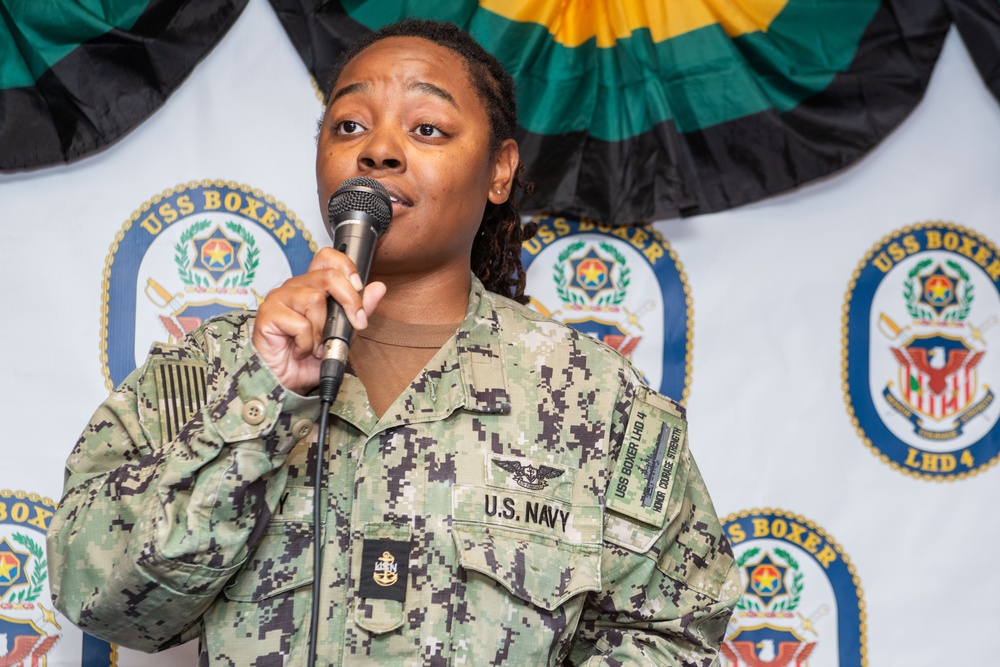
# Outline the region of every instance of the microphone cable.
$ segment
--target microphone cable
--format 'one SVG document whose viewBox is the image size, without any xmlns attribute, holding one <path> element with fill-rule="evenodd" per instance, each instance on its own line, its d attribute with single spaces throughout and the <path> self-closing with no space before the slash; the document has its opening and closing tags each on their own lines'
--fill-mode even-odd
<svg viewBox="0 0 1000 667">
<path fill-rule="evenodd" d="M 321 406 L 314 476 L 313 519 L 313 578 L 307 667 L 316 667 L 320 600 L 322 591 L 321 578 L 325 537 L 322 530 L 324 508 L 321 504 L 322 490 L 325 485 L 325 447 L 328 436 L 330 413 L 341 386 L 346 366 L 349 347 L 354 331 L 340 304 L 328 295 L 327 300 L 327 321 L 324 329 L 322 342 L 324 354 L 321 366 L 319 389 Z M 391 199 L 382 185 L 370 177 L 357 177 L 345 180 L 329 199 L 326 225 L 336 250 L 345 254 L 353 261 L 363 284 L 366 283 L 376 243 L 388 226 L 392 216 Z"/>
<path fill-rule="evenodd" d="M 319 614 L 319 600 L 322 589 L 321 580 L 323 545 L 325 535 L 321 534 L 321 522 L 323 518 L 323 508 L 320 503 L 321 493 L 321 481 L 324 476 L 325 445 L 329 422 L 329 418 L 333 400 L 323 398 L 322 403 L 316 451 L 317 456 L 314 475 L 315 485 L 313 503 L 313 578 L 309 638 L 308 643 L 308 667 L 315 667 L 317 655 L 317 645 Z M 339 390 L 339 385 L 334 391 L 334 399 Z"/>
</svg>

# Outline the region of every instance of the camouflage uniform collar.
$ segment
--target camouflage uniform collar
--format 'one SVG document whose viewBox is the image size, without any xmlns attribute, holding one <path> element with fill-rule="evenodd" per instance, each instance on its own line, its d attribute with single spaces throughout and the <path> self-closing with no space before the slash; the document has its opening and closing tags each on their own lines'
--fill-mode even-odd
<svg viewBox="0 0 1000 667">
<path fill-rule="evenodd" d="M 506 414 L 511 411 L 511 401 L 506 379 L 504 337 L 497 308 L 499 297 L 487 291 L 477 277 L 473 276 L 466 315 L 455 334 L 430 361 L 425 368 L 379 420 L 368 406 L 364 389 L 357 377 L 350 373 L 345 376 L 340 395 L 333 407 L 333 413 L 368 434 L 404 424 L 440 419 L 458 409 L 482 413 Z"/>
<path fill-rule="evenodd" d="M 456 333 L 455 340 L 463 382 L 466 409 L 477 412 L 506 414 L 511 411 L 511 398 L 507 387 L 504 336 L 497 308 L 498 296 L 488 292 L 480 281 L 473 274 L 469 303 L 465 320 Z"/>
</svg>

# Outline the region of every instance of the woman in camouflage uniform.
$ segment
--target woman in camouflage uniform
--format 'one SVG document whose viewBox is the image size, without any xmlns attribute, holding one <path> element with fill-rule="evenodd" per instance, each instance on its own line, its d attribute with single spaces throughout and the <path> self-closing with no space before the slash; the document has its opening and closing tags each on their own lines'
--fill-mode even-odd
<svg viewBox="0 0 1000 667">
<path fill-rule="evenodd" d="M 305 666 L 312 599 L 312 503 L 321 503 L 323 550 L 317 650 L 319 664 L 710 665 L 740 589 L 729 547 L 687 445 L 683 407 L 645 388 L 628 362 L 612 350 L 525 307 L 519 255 L 523 232 L 513 195 L 520 185 L 513 83 L 496 60 L 453 26 L 417 20 L 376 31 L 347 54 L 335 72 L 317 147 L 317 181 L 321 206 L 345 179 L 364 175 L 380 181 L 392 198 L 393 222 L 378 244 L 369 285 L 363 289 L 351 260 L 331 248 L 318 253 L 309 270 L 268 294 L 257 314 L 231 314 L 211 321 L 175 345 L 156 345 L 145 363 L 100 407 L 68 460 L 65 496 L 51 524 L 49 553 L 55 602 L 72 621 L 95 636 L 150 652 L 200 637 L 202 665 Z M 350 350 L 350 367 L 332 410 L 324 488 L 315 493 L 318 350 L 329 295 L 341 303 L 359 334 Z M 195 414 L 172 438 L 165 435 L 181 407 Z"/>
</svg>

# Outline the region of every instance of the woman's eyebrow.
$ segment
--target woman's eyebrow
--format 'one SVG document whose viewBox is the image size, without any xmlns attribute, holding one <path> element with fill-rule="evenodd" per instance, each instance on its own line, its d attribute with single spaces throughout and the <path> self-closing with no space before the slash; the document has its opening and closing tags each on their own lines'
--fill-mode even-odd
<svg viewBox="0 0 1000 667">
<path fill-rule="evenodd" d="M 458 109 L 457 103 L 452 95 L 445 90 L 429 82 L 415 81 L 407 85 L 407 90 L 436 96 L 446 101 Z M 357 93 L 362 93 L 371 94 L 371 89 L 366 82 L 355 82 L 337 90 L 330 98 L 330 104 L 346 95 Z"/>
<path fill-rule="evenodd" d="M 407 87 L 408 90 L 434 95 L 443 99 L 458 109 L 457 103 L 451 94 L 445 90 L 431 83 L 419 81 L 411 82 Z"/>
<path fill-rule="evenodd" d="M 359 93 L 369 93 L 370 89 L 367 83 L 363 82 L 356 82 L 339 89 L 334 93 L 330 99 L 330 103 L 331 103 L 348 94 Z"/>
</svg>

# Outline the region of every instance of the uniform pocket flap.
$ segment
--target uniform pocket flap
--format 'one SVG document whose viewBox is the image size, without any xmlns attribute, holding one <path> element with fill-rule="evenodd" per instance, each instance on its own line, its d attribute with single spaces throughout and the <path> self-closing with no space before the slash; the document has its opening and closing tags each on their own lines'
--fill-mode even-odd
<svg viewBox="0 0 1000 667">
<path fill-rule="evenodd" d="M 248 558 L 242 570 L 222 592 L 228 599 L 243 602 L 258 602 L 278 595 L 310 583 L 313 579 L 313 534 L 311 517 L 313 504 L 313 489 L 289 485 L 282 494 L 260 542 Z"/>
<path fill-rule="evenodd" d="M 245 602 L 258 602 L 310 583 L 312 579 L 313 555 L 312 523 L 289 521 L 278 521 L 270 524 L 264 537 L 249 558 L 243 569 L 224 590 L 225 596 L 231 600 Z"/>
<path fill-rule="evenodd" d="M 570 543 L 532 532 L 476 523 L 454 522 L 453 533 L 461 566 L 467 570 L 478 572 L 492 579 L 519 598 L 544 609 L 552 611 L 578 593 L 601 590 L 601 545 Z"/>
</svg>

